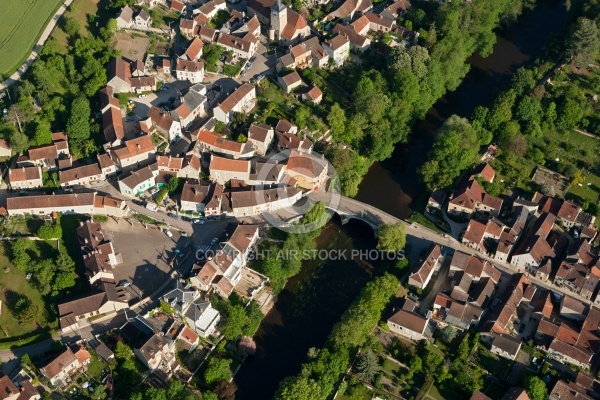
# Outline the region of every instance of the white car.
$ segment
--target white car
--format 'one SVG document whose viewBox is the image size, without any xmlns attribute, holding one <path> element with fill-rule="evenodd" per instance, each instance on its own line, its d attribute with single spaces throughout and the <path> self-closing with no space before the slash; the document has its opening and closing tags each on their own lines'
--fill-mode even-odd
<svg viewBox="0 0 600 400">
<path fill-rule="evenodd" d="M 174 237 L 173 236 L 173 235 L 169 230 L 165 230 L 165 234 L 170 238 Z"/>
<path fill-rule="evenodd" d="M 192 222 L 195 224 L 204 224 L 204 220 L 200 219 L 197 219 Z"/>
<path fill-rule="evenodd" d="M 138 98 L 142 99 L 148 97 L 144 94 L 140 94 L 138 97 Z"/>
<path fill-rule="evenodd" d="M 149 191 L 151 195 L 153 195 L 159 192 L 159 189 L 155 187 L 154 187 L 149 190 L 151 191 Z"/>
</svg>

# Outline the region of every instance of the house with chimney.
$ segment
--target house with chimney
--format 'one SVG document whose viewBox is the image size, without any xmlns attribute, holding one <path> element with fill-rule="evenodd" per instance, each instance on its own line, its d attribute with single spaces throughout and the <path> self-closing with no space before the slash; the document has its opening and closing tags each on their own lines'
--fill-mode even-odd
<svg viewBox="0 0 600 400">
<path fill-rule="evenodd" d="M 161 300 L 170 306 L 173 310 L 181 319 L 185 323 L 186 327 L 190 327 L 195 332 L 204 338 L 208 338 L 215 330 L 220 320 L 220 312 L 213 308 L 209 300 L 202 297 L 201 293 L 193 287 L 187 288 L 183 288 L 177 287 L 163 296 Z"/>
<path fill-rule="evenodd" d="M 130 63 L 118 57 L 110 61 L 107 67 L 107 86 L 111 88 L 113 93 L 140 93 L 146 91 L 156 91 L 156 77 L 150 76 L 142 75 L 137 62 Z"/>
<path fill-rule="evenodd" d="M 553 260 L 564 251 L 565 241 L 558 233 L 551 231 L 556 218 L 551 214 L 545 213 L 533 221 L 527 232 L 513 253 L 510 259 L 510 263 L 522 268 L 535 275 L 538 269 L 547 262 Z"/>
<path fill-rule="evenodd" d="M 312 154 L 302 153 L 292 150 L 287 161 L 287 174 L 292 178 L 294 178 L 298 187 L 309 190 L 318 190 L 323 187 L 328 178 L 328 162 L 322 157 L 318 157 Z"/>
<path fill-rule="evenodd" d="M 350 42 L 350 49 L 362 53 L 367 50 L 370 46 L 371 40 L 367 37 L 361 35 L 352 29 L 347 26 L 340 24 L 336 24 L 333 29 L 333 33 L 340 34 L 347 38 Z"/>
<path fill-rule="evenodd" d="M 244 83 L 233 91 L 224 101 L 216 106 L 213 110 L 214 116 L 217 120 L 227 124 L 230 122 L 234 113 L 238 113 L 245 114 L 251 111 L 255 107 L 256 95 L 256 90 L 255 86 L 249 83 Z"/>
<path fill-rule="evenodd" d="M 282 125 L 282 121 L 279 121 L 276 130 L 279 136 L 277 146 L 278 150 L 282 152 L 287 150 L 288 151 L 295 151 L 301 153 L 311 153 L 313 146 L 313 142 L 304 135 L 300 136 L 296 135 L 294 131 L 297 131 L 297 127 L 294 126 L 290 127 L 292 131 L 279 131 L 278 128 Z"/>
<path fill-rule="evenodd" d="M 420 289 L 425 289 L 434 273 L 441 265 L 440 259 L 442 258 L 441 252 L 441 248 L 439 245 L 432 243 L 424 258 L 415 272 L 410 275 L 408 281 L 409 285 L 416 287 Z"/>
<path fill-rule="evenodd" d="M 254 156 L 254 148 L 247 143 L 242 143 L 223 138 L 221 134 L 202 129 L 197 132 L 197 144 L 201 151 L 208 151 L 226 156 L 235 159 L 245 158 L 250 158 Z"/>
<path fill-rule="evenodd" d="M 113 94 L 113 89 L 108 86 L 102 89 L 101 89 L 99 93 L 102 117 L 102 123 L 104 138 L 109 147 L 121 145 L 125 135 L 122 114 L 119 101 Z"/>
<path fill-rule="evenodd" d="M 263 213 L 274 211 L 291 206 L 301 199 L 303 193 L 299 188 L 284 186 L 272 188 L 258 188 L 250 187 L 249 189 L 235 190 L 231 189 L 223 193 L 222 198 L 222 206 L 226 211 L 226 215 L 239 218 L 253 216 L 257 216 Z"/>
<path fill-rule="evenodd" d="M 216 43 L 229 51 L 239 58 L 248 59 L 254 56 L 259 40 L 251 33 L 249 32 L 241 37 L 226 33 L 220 33 Z"/>
<path fill-rule="evenodd" d="M 17 377 L 13 378 L 14 382 L 7 376 L 3 375 L 0 379 L 0 398 L 3 400 L 38 400 L 42 398 L 39 392 L 33 385 L 30 377 L 22 371 Z"/>
<path fill-rule="evenodd" d="M 329 55 L 321 45 L 317 36 L 303 41 L 294 46 L 290 47 L 290 52 L 280 57 L 277 62 L 277 69 L 279 70 L 287 68 L 298 69 L 302 69 L 313 66 L 317 68 L 324 68 L 327 66 L 329 59 Z"/>
<path fill-rule="evenodd" d="M 188 180 L 184 185 L 180 198 L 181 211 L 204 213 L 207 204 L 217 196 L 219 199 L 219 211 L 220 207 L 221 196 L 223 189 L 221 185 L 214 183 L 203 183 L 193 180 Z"/>
<path fill-rule="evenodd" d="M 488 317 L 483 325 L 482 331 L 486 334 L 496 333 L 497 334 L 517 332 L 521 324 L 519 317 L 523 315 L 520 311 L 521 307 L 529 304 L 536 292 L 536 286 L 522 273 L 512 274 L 512 276 L 494 309 L 488 315 Z"/>
<path fill-rule="evenodd" d="M 30 166 L 28 167 L 24 167 L 10 168 L 8 171 L 8 183 L 12 189 L 24 189 L 37 188 L 43 186 L 42 171 L 41 166 Z"/>
<path fill-rule="evenodd" d="M 171 115 L 178 120 L 182 128 L 188 128 L 193 122 L 199 118 L 206 117 L 208 108 L 206 93 L 207 95 L 206 85 L 199 83 L 197 83 L 190 87 L 186 93 L 179 98 L 176 106 Z"/>
<path fill-rule="evenodd" d="M 256 155 L 265 155 L 268 151 L 274 139 L 275 133 L 273 127 L 263 123 L 255 123 L 250 126 L 248 133 L 248 139 L 247 143 L 252 146 L 255 151 Z"/>
<path fill-rule="evenodd" d="M 241 272 L 247 263 L 248 257 L 253 246 L 259 238 L 259 227 L 256 225 L 238 225 L 235 229 L 230 238 L 211 260 L 207 261 L 204 265 L 193 270 L 193 275 L 190 279 L 193 285 L 204 291 L 214 290 L 219 295 L 226 298 L 233 292 L 235 286 L 239 283 L 242 278 Z"/>
<path fill-rule="evenodd" d="M 171 141 L 176 137 L 181 136 L 182 132 L 182 128 L 181 123 L 168 112 L 152 105 L 147 115 L 151 123 L 151 125 L 159 131 L 166 135 L 169 141 Z"/>
<path fill-rule="evenodd" d="M 371 0 L 345 0 L 339 7 L 330 13 L 325 17 L 324 21 L 335 21 L 339 23 L 337 24 L 344 25 L 349 24 L 353 20 L 355 16 L 366 12 L 370 10 L 373 6 Z"/>
<path fill-rule="evenodd" d="M 515 247 L 518 241 L 521 237 L 524 231 L 527 220 L 530 215 L 526 207 L 521 206 L 513 207 L 513 212 L 508 223 L 504 228 L 497 243 L 494 258 L 500 261 L 507 262 Z"/>
<path fill-rule="evenodd" d="M 195 154 L 189 154 L 184 157 L 182 167 L 177 174 L 178 177 L 183 178 L 198 179 L 201 171 L 201 162 L 199 156 Z"/>
<path fill-rule="evenodd" d="M 23 155 L 17 158 L 17 167 L 39 166 L 45 169 L 52 170 L 58 170 L 58 161 L 64 159 L 70 159 L 70 154 L 67 135 L 62 132 L 55 133 L 52 133 L 52 144 L 29 148 L 26 155 Z"/>
<path fill-rule="evenodd" d="M 502 199 L 486 193 L 476 180 L 470 179 L 460 187 L 454 191 L 448 204 L 448 213 L 458 216 L 469 216 L 477 211 L 493 216 L 498 216 L 502 205 Z"/>
<path fill-rule="evenodd" d="M 491 344 L 491 353 L 495 354 L 501 357 L 511 360 L 515 360 L 518 353 L 521 348 L 522 342 L 521 340 L 509 335 L 505 334 L 493 334 L 493 340 Z"/>
<path fill-rule="evenodd" d="M 592 359 L 598 352 L 600 348 L 600 338 L 598 335 L 598 326 L 600 326 L 600 310 L 595 307 L 582 309 L 583 314 L 582 318 L 578 317 L 578 322 L 567 320 L 553 320 L 546 318 L 541 319 L 535 333 L 535 341 L 537 346 L 547 352 L 548 357 L 563 363 L 571 364 L 583 368 L 589 368 Z M 571 298 L 564 301 L 570 302 L 574 302 L 581 303 L 576 300 Z M 579 305 L 571 305 L 568 307 L 579 308 Z"/>
<path fill-rule="evenodd" d="M 402 307 L 393 314 L 387 321 L 388 328 L 393 333 L 414 341 L 418 341 L 432 337 L 435 326 L 435 322 L 415 312 L 416 304 L 411 300 L 405 297 Z"/>
<path fill-rule="evenodd" d="M 111 153 L 120 169 L 130 169 L 154 162 L 156 157 L 156 151 L 150 135 L 142 135 L 126 141 L 122 146 L 111 149 Z"/>
<path fill-rule="evenodd" d="M 462 239 L 462 243 L 479 251 L 484 251 L 490 255 L 496 247 L 504 230 L 505 226 L 502 222 L 493 217 L 488 219 L 487 223 L 483 223 L 475 219 L 470 220 L 465 231 Z"/>
<path fill-rule="evenodd" d="M 76 228 L 75 232 L 77 237 L 84 263 L 85 268 L 89 281 L 93 284 L 96 280 L 104 278 L 114 280 L 113 268 L 123 261 L 121 256 L 115 252 L 112 241 L 106 239 L 99 223 L 90 220 L 80 221 L 80 226 Z"/>
<path fill-rule="evenodd" d="M 132 197 L 137 196 L 152 187 L 156 185 L 156 178 L 159 174 L 157 165 L 154 163 L 133 171 L 119 179 L 118 183 L 120 192 L 125 195 Z"/>
<path fill-rule="evenodd" d="M 566 288 L 573 292 L 591 301 L 600 281 L 600 261 L 598 255 L 592 252 L 591 247 L 588 241 L 584 239 L 580 239 L 573 243 L 569 250 L 566 258 L 559 266 L 555 274 L 554 283 L 558 286 Z"/>
<path fill-rule="evenodd" d="M 79 361 L 75 353 L 67 346 L 65 350 L 51 361 L 44 366 L 40 368 L 40 371 L 43 376 L 47 378 L 54 387 L 61 387 L 70 381 L 70 377 L 76 373 L 83 366 Z"/>
<path fill-rule="evenodd" d="M 177 58 L 175 68 L 175 73 L 177 80 L 188 81 L 194 84 L 203 82 L 204 76 L 204 60 L 189 60 L 181 58 Z"/>
<path fill-rule="evenodd" d="M 211 181 L 224 185 L 227 182 L 233 179 L 237 180 L 246 181 L 249 179 L 251 170 L 251 162 L 246 160 L 238 160 L 221 157 L 215 155 L 211 155 L 211 159 L 209 167 Z"/>
<path fill-rule="evenodd" d="M 105 179 L 105 176 L 97 163 L 93 164 L 90 164 L 59 171 L 59 176 L 60 186 L 64 187 L 77 186 L 86 186 Z"/>
<path fill-rule="evenodd" d="M 331 39 L 324 41 L 322 45 L 325 50 L 328 54 L 330 58 L 333 62 L 335 66 L 341 66 L 346 60 L 350 54 L 350 48 L 351 46 L 350 41 L 347 37 L 339 33 Z"/>
<path fill-rule="evenodd" d="M 279 0 L 249 0 L 247 7 L 247 14 L 250 16 L 256 16 L 261 23 L 267 26 L 269 39 L 287 45 L 291 45 L 300 41 L 310 36 L 310 28 L 305 18 L 291 8 L 286 6 Z"/>
</svg>

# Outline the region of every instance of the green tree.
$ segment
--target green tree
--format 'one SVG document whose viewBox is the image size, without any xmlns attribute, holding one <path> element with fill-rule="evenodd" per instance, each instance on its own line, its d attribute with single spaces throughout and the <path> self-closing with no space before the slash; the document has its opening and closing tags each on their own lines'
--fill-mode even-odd
<svg viewBox="0 0 600 400">
<path fill-rule="evenodd" d="M 545 383 L 541 379 L 536 376 L 527 376 L 524 380 L 524 385 L 525 389 L 531 400 L 545 400 L 547 397 L 547 388 Z"/>
<path fill-rule="evenodd" d="M 480 139 L 476 131 L 467 120 L 454 115 L 449 118 L 442 126 L 433 148 L 429 155 L 429 159 L 420 170 L 420 175 L 428 190 L 432 191 L 437 188 L 447 187 L 462 171 L 471 167 L 477 161 L 480 144 Z"/>
<path fill-rule="evenodd" d="M 406 243 L 405 225 L 402 221 L 394 224 L 383 224 L 379 226 L 377 249 L 388 251 L 398 251 L 403 249 Z"/>
<path fill-rule="evenodd" d="M 16 154 L 20 154 L 29 148 L 29 140 L 27 136 L 23 133 L 16 130 L 10 137 L 9 141 L 12 149 L 12 152 Z"/>
<path fill-rule="evenodd" d="M 368 382 L 372 382 L 378 373 L 380 369 L 378 356 L 371 350 L 368 350 L 360 354 L 356 367 L 358 372 L 357 375 L 362 379 Z"/>
<path fill-rule="evenodd" d="M 573 26 L 568 37 L 566 52 L 570 56 L 578 67 L 587 67 L 594 59 L 600 49 L 600 33 L 595 21 L 589 19 L 584 17 L 580 17 Z"/>
<path fill-rule="evenodd" d="M 442 329 L 440 331 L 440 335 L 443 341 L 447 343 L 450 343 L 456 336 L 456 331 L 451 325 L 447 325 Z"/>
<path fill-rule="evenodd" d="M 36 320 L 39 316 L 41 311 L 39 306 L 36 304 L 34 304 L 29 301 L 27 305 L 19 312 L 18 319 L 21 324 L 27 324 Z"/>
<path fill-rule="evenodd" d="M 224 324 L 221 329 L 221 332 L 227 340 L 236 340 L 243 336 L 244 331 L 244 327 L 248 324 L 248 318 L 242 305 L 228 305 L 226 312 L 226 320 Z"/>
<path fill-rule="evenodd" d="M 309 108 L 305 106 L 298 106 L 296 109 L 294 116 L 294 122 L 299 128 L 303 128 L 306 127 L 311 117 L 311 112 Z"/>
<path fill-rule="evenodd" d="M 345 131 L 346 119 L 346 115 L 344 110 L 340 107 L 338 103 L 334 103 L 331 107 L 329 113 L 327 117 L 327 121 L 332 131 L 334 138 L 339 141 L 342 139 L 342 136 Z"/>
<path fill-rule="evenodd" d="M 80 25 L 76 19 L 72 17 L 64 17 L 62 27 L 63 31 L 69 35 L 72 36 L 78 33 L 80 29 Z"/>
<path fill-rule="evenodd" d="M 230 368 L 231 360 L 222 358 L 211 357 L 208 362 L 208 364 L 203 376 L 206 384 L 211 386 L 221 381 L 228 381 L 231 377 L 231 372 Z"/>
<path fill-rule="evenodd" d="M 90 119 L 91 111 L 89 101 L 84 97 L 78 97 L 71 103 L 71 109 L 70 116 L 67 123 L 67 132 L 70 140 L 76 143 L 81 143 L 88 139 L 90 135 Z"/>
<path fill-rule="evenodd" d="M 47 120 L 43 119 L 37 120 L 33 141 L 38 146 L 49 144 L 52 142 L 52 134 L 50 124 Z"/>
<path fill-rule="evenodd" d="M 512 118 L 512 111 L 516 98 L 516 92 L 512 89 L 500 94 L 496 100 L 495 100 L 490 112 L 488 119 L 488 128 L 496 133 L 503 123 L 510 121 Z"/>
<path fill-rule="evenodd" d="M 171 176 L 168 181 L 167 184 L 167 189 L 169 193 L 173 193 L 177 191 L 179 187 L 180 183 L 180 179 L 176 176 Z"/>
<path fill-rule="evenodd" d="M 276 400 L 313 400 L 322 398 L 321 390 L 318 383 L 315 380 L 308 377 L 301 376 L 299 377 L 290 377 L 286 378 L 281 382 L 278 390 L 274 398 Z"/>
<path fill-rule="evenodd" d="M 49 222 L 46 222 L 37 230 L 36 235 L 40 238 L 46 240 L 54 239 L 62 237 L 62 229 L 60 225 Z"/>
</svg>

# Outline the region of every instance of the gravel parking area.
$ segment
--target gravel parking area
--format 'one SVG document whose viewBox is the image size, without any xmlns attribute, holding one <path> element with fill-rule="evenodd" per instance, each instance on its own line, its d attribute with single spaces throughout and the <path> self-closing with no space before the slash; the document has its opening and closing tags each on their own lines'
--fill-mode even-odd
<svg viewBox="0 0 600 400">
<path fill-rule="evenodd" d="M 118 224 L 110 218 L 108 222 L 101 225 L 107 237 L 112 240 L 116 252 L 121 254 L 123 262 L 114 269 L 115 281 L 128 280 L 131 284 L 127 289 L 132 299 L 150 295 L 162 285 L 168 277 L 171 269 L 170 264 L 176 257 L 175 248 L 183 250 L 187 238 L 183 237 L 176 231 L 172 231 L 173 237 L 169 238 L 164 232 L 156 228 L 145 229 L 142 224 L 136 222 L 132 225 L 122 219 Z"/>
</svg>

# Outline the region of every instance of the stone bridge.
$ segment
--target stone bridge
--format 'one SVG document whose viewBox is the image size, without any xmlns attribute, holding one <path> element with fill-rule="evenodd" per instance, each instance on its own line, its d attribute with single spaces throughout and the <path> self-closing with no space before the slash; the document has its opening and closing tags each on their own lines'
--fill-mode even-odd
<svg viewBox="0 0 600 400">
<path fill-rule="evenodd" d="M 327 192 L 311 192 L 308 196 L 311 200 L 323 202 L 328 209 L 338 214 L 341 218 L 343 224 L 347 222 L 351 219 L 356 219 L 364 222 L 371 226 L 376 235 L 381 224 L 394 224 L 400 222 L 406 224 L 404 221 L 368 204 L 359 201 L 351 198 Z"/>
</svg>

